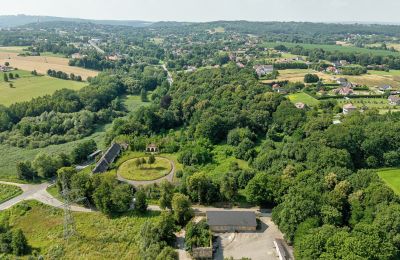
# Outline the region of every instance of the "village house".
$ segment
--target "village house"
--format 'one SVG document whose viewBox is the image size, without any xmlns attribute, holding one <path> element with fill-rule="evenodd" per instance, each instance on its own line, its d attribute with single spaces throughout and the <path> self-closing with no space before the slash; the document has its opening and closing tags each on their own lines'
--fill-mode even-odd
<svg viewBox="0 0 400 260">
<path fill-rule="evenodd" d="M 341 88 L 335 89 L 334 92 L 337 96 L 338 95 L 347 96 L 355 94 L 354 93 L 354 92 L 351 88 L 347 87 L 343 87 Z"/>
<path fill-rule="evenodd" d="M 338 69 L 332 66 L 331 66 L 327 68 L 326 69 L 325 71 L 329 73 L 338 74 L 340 73 Z"/>
<path fill-rule="evenodd" d="M 239 62 L 235 64 L 240 68 L 244 68 L 245 66 L 243 63 Z"/>
<path fill-rule="evenodd" d="M 400 105 L 400 97 L 397 95 L 390 95 L 388 98 L 389 104 L 392 105 Z"/>
<path fill-rule="evenodd" d="M 257 225 L 255 212 L 251 211 L 207 211 L 206 214 L 207 222 L 209 226 L 211 231 L 216 232 L 236 232 L 256 231 Z"/>
<path fill-rule="evenodd" d="M 357 108 L 352 104 L 350 103 L 343 106 L 343 114 L 346 115 L 352 112 L 357 110 Z"/>
<path fill-rule="evenodd" d="M 389 85 L 382 85 L 378 87 L 379 90 L 383 92 L 385 92 L 390 90 L 393 88 Z"/>
<path fill-rule="evenodd" d="M 337 81 L 336 82 L 341 85 L 347 83 L 347 79 L 345 78 L 339 78 L 335 80 Z"/>
<path fill-rule="evenodd" d="M 103 155 L 96 165 L 92 172 L 96 174 L 97 173 L 102 173 L 108 170 L 109 166 L 111 165 L 121 152 L 121 145 L 117 144 L 118 143 L 113 143 L 109 148 Z"/>
<path fill-rule="evenodd" d="M 269 73 L 272 73 L 274 70 L 274 66 L 272 65 L 256 65 L 252 68 L 254 68 L 256 72 L 259 77 L 264 76 Z"/>
</svg>

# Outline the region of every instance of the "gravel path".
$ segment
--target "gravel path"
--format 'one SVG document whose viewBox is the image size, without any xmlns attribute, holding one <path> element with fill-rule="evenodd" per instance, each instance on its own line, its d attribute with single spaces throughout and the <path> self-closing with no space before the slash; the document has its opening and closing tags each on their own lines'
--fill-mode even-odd
<svg viewBox="0 0 400 260">
<path fill-rule="evenodd" d="M 171 182 L 173 181 L 173 177 L 175 173 L 176 167 L 175 168 L 175 163 L 171 160 L 165 157 L 159 156 L 157 157 L 165 159 L 169 161 L 171 165 L 171 171 L 165 176 L 161 178 L 155 180 L 149 181 L 136 181 L 130 180 L 123 178 L 118 172 L 117 175 L 117 179 L 121 181 L 125 182 L 132 185 L 136 187 L 140 186 L 147 185 L 155 183 L 160 183 L 164 180 Z"/>
</svg>

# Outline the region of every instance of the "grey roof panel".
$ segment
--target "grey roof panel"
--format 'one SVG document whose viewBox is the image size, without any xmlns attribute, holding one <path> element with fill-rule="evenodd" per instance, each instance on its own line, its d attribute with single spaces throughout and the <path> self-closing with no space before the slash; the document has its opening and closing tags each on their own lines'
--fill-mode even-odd
<svg viewBox="0 0 400 260">
<path fill-rule="evenodd" d="M 207 211 L 206 216 L 207 214 L 207 221 L 210 226 L 241 226 L 256 227 L 257 225 L 255 212 L 251 211 Z"/>
</svg>

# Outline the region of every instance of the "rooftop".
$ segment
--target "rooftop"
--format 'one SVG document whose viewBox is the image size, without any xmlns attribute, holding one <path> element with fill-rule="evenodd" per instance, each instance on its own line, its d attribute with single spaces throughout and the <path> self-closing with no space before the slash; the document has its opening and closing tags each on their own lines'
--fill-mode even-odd
<svg viewBox="0 0 400 260">
<path fill-rule="evenodd" d="M 257 226 L 256 217 L 255 212 L 251 211 L 207 211 L 206 216 L 207 214 L 207 223 L 211 226 L 244 226 L 253 227 Z"/>
</svg>

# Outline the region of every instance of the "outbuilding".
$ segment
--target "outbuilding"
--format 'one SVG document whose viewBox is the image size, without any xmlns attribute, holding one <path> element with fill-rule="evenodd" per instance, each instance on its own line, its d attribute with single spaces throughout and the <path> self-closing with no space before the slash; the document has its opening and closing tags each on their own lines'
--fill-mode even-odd
<svg viewBox="0 0 400 260">
<path fill-rule="evenodd" d="M 255 212 L 251 211 L 206 211 L 207 222 L 211 231 L 216 232 L 228 232 L 249 231 L 256 231 L 257 225 L 256 216 Z"/>
</svg>

